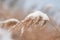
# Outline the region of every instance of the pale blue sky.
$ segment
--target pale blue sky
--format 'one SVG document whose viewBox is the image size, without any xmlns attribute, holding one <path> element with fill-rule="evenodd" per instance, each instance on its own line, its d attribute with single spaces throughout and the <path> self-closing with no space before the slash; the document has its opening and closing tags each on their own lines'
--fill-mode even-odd
<svg viewBox="0 0 60 40">
<path fill-rule="evenodd" d="M 60 0 L 27 0 L 25 4 L 24 8 L 28 10 L 32 5 L 36 4 L 37 6 L 36 10 L 37 9 L 40 9 L 43 5 L 52 4 L 56 7 L 59 8 L 60 8 Z"/>
</svg>

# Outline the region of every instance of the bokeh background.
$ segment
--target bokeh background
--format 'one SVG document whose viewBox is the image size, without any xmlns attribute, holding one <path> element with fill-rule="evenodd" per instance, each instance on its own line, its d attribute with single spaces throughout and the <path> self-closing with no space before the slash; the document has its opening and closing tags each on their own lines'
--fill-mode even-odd
<svg viewBox="0 0 60 40">
<path fill-rule="evenodd" d="M 60 0 L 0 0 L 0 21 L 11 18 L 16 18 L 20 20 L 23 20 L 21 19 L 26 18 L 24 17 L 35 10 L 39 10 L 45 13 L 53 19 L 54 19 L 54 20 L 59 26 L 60 22 Z"/>
</svg>

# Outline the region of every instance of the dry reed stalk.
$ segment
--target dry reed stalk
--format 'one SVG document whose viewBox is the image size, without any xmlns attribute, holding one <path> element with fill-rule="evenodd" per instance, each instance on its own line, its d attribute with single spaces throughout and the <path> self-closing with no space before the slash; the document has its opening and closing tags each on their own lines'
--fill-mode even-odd
<svg viewBox="0 0 60 40">
<path fill-rule="evenodd" d="M 14 40 L 41 40 L 36 37 L 40 37 L 37 35 L 41 35 L 39 34 L 40 32 L 39 33 L 40 29 L 39 31 L 40 27 L 42 28 L 45 28 L 43 27 L 49 19 L 47 15 L 39 11 L 35 11 L 37 12 L 34 12 L 30 14 L 23 20 L 19 23 L 14 26 L 8 30 L 8 31 L 12 32 L 12 36 Z M 28 31 L 30 28 L 31 26 L 32 32 L 30 29 L 30 32 Z M 38 24 L 39 26 L 39 27 L 37 26 Z M 36 32 L 35 31 L 36 28 Z M 34 34 L 36 33 L 36 35 Z M 32 27 L 32 25 L 33 25 L 33 26 Z M 35 25 L 35 26 L 34 27 L 34 25 Z M 36 26 L 38 27 L 35 27 Z M 35 28 L 35 29 L 34 30 L 34 28 Z M 25 34 L 27 35 L 24 35 Z M 28 35 L 29 35 L 29 36 L 28 37 Z"/>
<path fill-rule="evenodd" d="M 23 34 L 19 34 L 22 35 L 21 40 L 60 40 L 60 33 L 59 33 L 60 32 L 59 29 L 57 28 L 57 24 L 54 22 L 54 20 L 50 18 L 49 22 L 46 22 L 44 26 L 41 26 L 41 22 L 40 22 L 40 24 L 32 24 L 33 22 L 31 22 L 31 20 L 30 21 L 32 25 L 29 24 L 28 26 L 25 26 L 25 28 L 23 27 L 24 28 L 24 32 L 22 32 Z M 26 23 L 25 25 L 29 23 Z M 26 22 L 28 22 L 27 20 Z M 35 20 L 34 22 L 36 22 Z M 41 20 L 40 21 L 41 21 Z M 30 26 L 29 25 L 30 25 Z"/>
<path fill-rule="evenodd" d="M 1 28 L 8 29 L 20 22 L 19 20 L 12 18 L 10 19 L 8 19 L 1 22 Z"/>
</svg>

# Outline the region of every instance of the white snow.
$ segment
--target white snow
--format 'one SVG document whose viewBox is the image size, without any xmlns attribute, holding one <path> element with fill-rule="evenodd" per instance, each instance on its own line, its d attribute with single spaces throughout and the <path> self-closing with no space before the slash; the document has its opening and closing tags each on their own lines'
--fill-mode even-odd
<svg viewBox="0 0 60 40">
<path fill-rule="evenodd" d="M 13 21 L 18 22 L 19 22 L 19 20 L 12 18 L 10 19 L 6 19 L 8 20 L 3 21 L 3 23 L 11 22 L 15 22 Z"/>
<path fill-rule="evenodd" d="M 0 40 L 12 40 L 11 37 L 11 33 L 4 29 L 0 28 Z"/>
<path fill-rule="evenodd" d="M 48 15 L 40 11 L 36 11 L 32 13 L 31 13 L 26 17 L 27 19 L 30 18 L 34 19 L 36 16 L 37 18 L 42 17 L 43 19 L 44 20 L 49 20 L 49 17 L 47 16 Z"/>
</svg>

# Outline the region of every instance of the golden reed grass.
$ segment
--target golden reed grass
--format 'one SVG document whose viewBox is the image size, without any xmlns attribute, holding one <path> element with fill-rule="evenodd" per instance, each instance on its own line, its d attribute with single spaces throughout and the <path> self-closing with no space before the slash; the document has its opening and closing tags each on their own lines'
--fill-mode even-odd
<svg viewBox="0 0 60 40">
<path fill-rule="evenodd" d="M 33 14 L 32 12 L 30 15 L 32 16 L 29 16 L 29 15 L 26 18 L 8 29 L 9 32 L 12 32 L 12 38 L 13 40 L 60 40 L 60 37 L 59 36 L 60 36 L 59 30 L 58 30 L 57 25 L 55 23 L 53 19 L 50 18 L 49 20 L 48 19 L 46 20 L 46 19 L 44 19 L 44 16 L 41 16 L 40 13 L 37 13 L 35 16 L 34 15 L 31 15 L 31 14 Z M 39 14 L 39 16 L 36 16 L 36 15 Z M 5 24 L 8 25 L 8 23 Z M 35 14 L 35 13 L 34 13 Z M 13 24 L 12 25 L 13 25 Z"/>
<path fill-rule="evenodd" d="M 20 23 L 16 24 L 16 26 L 14 26 L 15 27 L 9 30 L 10 31 L 13 33 L 12 35 L 14 35 L 12 36 L 14 40 L 56 40 L 56 35 L 57 35 L 57 33 L 55 27 L 53 27 L 52 25 L 50 25 L 50 23 L 48 22 L 48 19 L 46 20 L 43 19 L 43 16 L 36 16 L 35 18 L 34 15 L 33 16 L 29 16 L 28 18 L 27 17 L 19 23 Z M 38 18 L 38 17 L 40 17 Z M 38 20 L 37 20 L 38 19 Z"/>
</svg>

